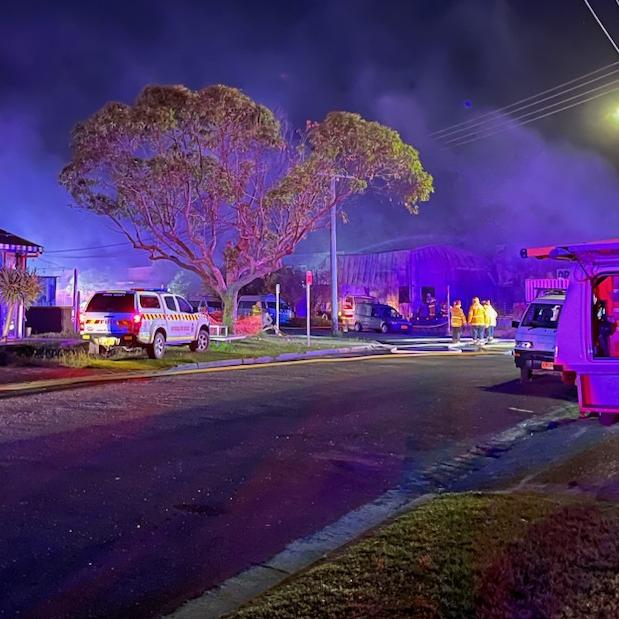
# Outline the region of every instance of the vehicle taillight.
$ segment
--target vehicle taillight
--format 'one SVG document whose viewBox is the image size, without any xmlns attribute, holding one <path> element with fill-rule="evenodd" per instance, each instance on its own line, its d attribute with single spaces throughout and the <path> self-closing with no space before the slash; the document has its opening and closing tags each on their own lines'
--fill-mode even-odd
<svg viewBox="0 0 619 619">
<path fill-rule="evenodd" d="M 137 334 L 140 330 L 142 321 L 143 318 L 141 314 L 134 314 L 132 319 L 133 327 L 133 332 Z"/>
<path fill-rule="evenodd" d="M 80 332 L 84 332 L 85 328 L 85 322 L 84 318 L 80 317 L 79 324 L 79 326 Z"/>
</svg>

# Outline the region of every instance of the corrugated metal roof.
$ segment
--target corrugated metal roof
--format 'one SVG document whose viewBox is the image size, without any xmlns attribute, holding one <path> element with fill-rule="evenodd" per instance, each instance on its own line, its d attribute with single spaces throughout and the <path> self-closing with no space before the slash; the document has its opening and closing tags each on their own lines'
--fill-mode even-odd
<svg viewBox="0 0 619 619">
<path fill-rule="evenodd" d="M 17 251 L 39 254 L 43 252 L 43 247 L 38 245 L 35 243 L 15 235 L 5 230 L 0 229 L 0 250 Z"/>
<path fill-rule="evenodd" d="M 366 253 L 346 253 L 338 254 L 339 280 L 351 285 L 364 285 L 368 286 L 387 285 L 396 286 L 401 279 L 408 280 L 413 272 L 426 271 L 446 272 L 465 271 L 481 273 L 489 273 L 490 263 L 482 257 L 464 249 L 448 245 L 427 245 L 404 250 L 386 251 Z M 328 273 L 328 258 L 325 257 L 317 270 Z"/>
</svg>

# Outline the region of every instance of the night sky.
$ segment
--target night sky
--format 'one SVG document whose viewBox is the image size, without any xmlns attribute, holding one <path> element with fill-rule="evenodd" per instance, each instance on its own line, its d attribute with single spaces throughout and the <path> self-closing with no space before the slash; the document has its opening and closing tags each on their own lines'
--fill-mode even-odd
<svg viewBox="0 0 619 619">
<path fill-rule="evenodd" d="M 132 101 L 143 86 L 150 83 L 181 83 L 196 89 L 215 82 L 233 85 L 284 115 L 295 127 L 342 108 L 391 125 L 419 149 L 425 166 L 435 175 L 436 193 L 417 218 L 370 198 L 350 209 L 351 221 L 341 232 L 341 247 L 346 250 L 436 242 L 452 242 L 492 253 L 497 245 L 557 242 L 619 236 L 619 122 L 609 122 L 608 111 L 619 106 L 619 92 L 540 121 L 465 146 L 446 148 L 437 143 L 428 133 L 507 104 L 619 60 L 581 0 L 407 0 L 192 2 L 108 2 L 20 2 L 4 6 L 0 27 L 0 126 L 3 138 L 0 153 L 0 226 L 35 240 L 51 251 L 93 246 L 90 252 L 47 253 L 46 259 L 58 265 L 91 268 L 95 265 L 146 264 L 144 257 L 128 248 L 103 246 L 124 241 L 104 220 L 69 207 L 69 198 L 57 184 L 57 174 L 67 161 L 71 127 L 110 100 Z M 619 39 L 619 6 L 608 0 L 598 0 L 594 4 L 611 32 Z M 327 248 L 323 234 L 308 240 L 302 251 Z"/>
</svg>

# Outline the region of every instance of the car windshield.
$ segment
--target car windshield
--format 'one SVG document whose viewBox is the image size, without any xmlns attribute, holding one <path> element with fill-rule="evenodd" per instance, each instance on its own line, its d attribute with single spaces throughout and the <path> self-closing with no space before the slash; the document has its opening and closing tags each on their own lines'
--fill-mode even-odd
<svg viewBox="0 0 619 619">
<path fill-rule="evenodd" d="M 90 301 L 85 312 L 99 312 L 122 313 L 130 313 L 134 311 L 135 307 L 134 293 L 96 293 Z"/>
<path fill-rule="evenodd" d="M 561 304 L 539 303 L 532 303 L 527 310 L 522 322 L 522 327 L 533 327 L 551 329 L 557 328 L 562 306 Z"/>
</svg>

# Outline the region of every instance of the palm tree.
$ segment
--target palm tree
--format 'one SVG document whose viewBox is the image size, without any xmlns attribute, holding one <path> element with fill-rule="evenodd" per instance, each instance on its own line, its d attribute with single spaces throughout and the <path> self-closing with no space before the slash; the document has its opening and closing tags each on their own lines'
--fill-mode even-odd
<svg viewBox="0 0 619 619">
<path fill-rule="evenodd" d="M 9 268 L 5 266 L 0 269 L 0 301 L 7 305 L 8 310 L 2 330 L 2 338 L 7 339 L 10 326 L 15 311 L 21 304 L 27 309 L 33 304 L 41 292 L 41 285 L 35 273 L 24 268 Z"/>
</svg>

